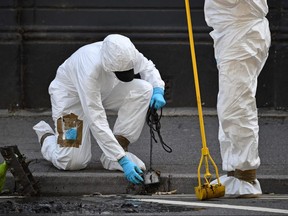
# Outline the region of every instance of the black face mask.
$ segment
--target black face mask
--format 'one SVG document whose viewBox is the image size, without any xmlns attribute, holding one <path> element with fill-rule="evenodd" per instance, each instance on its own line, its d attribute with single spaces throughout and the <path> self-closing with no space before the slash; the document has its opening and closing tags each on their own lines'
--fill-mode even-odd
<svg viewBox="0 0 288 216">
<path fill-rule="evenodd" d="M 134 70 L 132 69 L 127 71 L 114 72 L 117 78 L 121 81 L 125 82 L 129 82 L 133 80 L 134 78 Z"/>
</svg>

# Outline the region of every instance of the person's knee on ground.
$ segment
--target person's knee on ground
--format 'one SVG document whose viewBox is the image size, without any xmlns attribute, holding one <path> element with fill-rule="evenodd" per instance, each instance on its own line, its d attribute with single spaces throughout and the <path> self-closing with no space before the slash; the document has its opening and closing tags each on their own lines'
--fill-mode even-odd
<svg viewBox="0 0 288 216">
<path fill-rule="evenodd" d="M 90 161 L 91 157 L 81 157 L 81 155 L 78 150 L 73 147 L 61 147 L 56 149 L 55 148 L 54 154 L 51 158 L 50 162 L 51 161 L 55 167 L 61 170 L 80 170 L 85 169 Z M 49 138 L 46 140 L 49 141 Z"/>
<path fill-rule="evenodd" d="M 64 170 L 81 170 L 86 168 L 88 164 L 88 162 L 78 157 L 76 158 L 74 153 L 71 152 L 71 153 L 64 156 L 59 157 L 57 160 L 58 167 L 60 163 L 61 165 L 61 169 Z"/>
<path fill-rule="evenodd" d="M 86 156 L 81 157 L 79 152 L 77 148 L 71 147 L 60 147 L 55 136 L 48 136 L 44 141 L 41 150 L 41 152 L 44 158 L 49 161 L 57 168 L 61 170 L 78 170 L 86 168 L 90 160 L 91 156 L 86 157 Z"/>
<path fill-rule="evenodd" d="M 38 137 L 38 140 L 41 146 L 41 152 L 44 158 L 49 161 L 57 168 L 61 170 L 78 170 L 86 168 L 88 163 L 87 157 L 75 157 L 75 155 L 77 155 L 74 151 L 73 147 L 60 147 L 58 146 L 56 137 L 54 132 L 50 126 L 50 125 L 45 122 L 45 121 L 41 121 L 33 127 Z"/>
</svg>

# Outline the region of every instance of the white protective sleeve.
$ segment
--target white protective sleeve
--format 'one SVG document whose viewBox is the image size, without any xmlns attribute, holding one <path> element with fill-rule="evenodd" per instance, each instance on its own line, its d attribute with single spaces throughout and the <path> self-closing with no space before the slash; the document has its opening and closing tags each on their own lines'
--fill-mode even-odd
<svg viewBox="0 0 288 216">
<path fill-rule="evenodd" d="M 137 74 L 139 73 L 141 77 L 141 79 L 145 80 L 150 83 L 153 87 L 153 88 L 158 87 L 162 88 L 163 89 L 165 88 L 165 84 L 161 77 L 159 72 L 152 61 L 143 56 L 143 54 L 139 52 L 137 52 L 136 60 L 135 62 L 134 69 L 134 73 Z"/>
</svg>

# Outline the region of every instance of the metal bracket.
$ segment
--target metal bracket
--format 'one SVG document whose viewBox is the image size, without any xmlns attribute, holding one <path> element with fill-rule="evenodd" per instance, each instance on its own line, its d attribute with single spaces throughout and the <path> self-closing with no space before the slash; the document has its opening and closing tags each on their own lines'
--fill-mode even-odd
<svg viewBox="0 0 288 216">
<path fill-rule="evenodd" d="M 0 147 L 0 150 L 2 155 L 8 166 L 8 168 L 14 177 L 15 181 L 16 185 L 17 183 L 18 188 L 16 188 L 16 192 L 20 195 L 27 196 L 34 196 L 39 194 L 39 190 L 38 183 L 34 178 L 28 167 L 28 165 L 25 160 L 26 159 L 20 152 L 17 146 L 16 145 L 14 146 L 10 146 Z"/>
</svg>

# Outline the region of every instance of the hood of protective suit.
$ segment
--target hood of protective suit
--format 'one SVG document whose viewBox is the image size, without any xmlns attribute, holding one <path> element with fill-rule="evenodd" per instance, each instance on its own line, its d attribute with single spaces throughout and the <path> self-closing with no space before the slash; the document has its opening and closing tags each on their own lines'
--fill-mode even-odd
<svg viewBox="0 0 288 216">
<path fill-rule="evenodd" d="M 136 59 L 137 50 L 129 38 L 126 37 L 118 34 L 114 34 L 107 36 L 104 40 L 101 49 L 101 59 L 102 65 L 105 71 L 110 72 L 117 72 L 130 70 L 134 67 L 134 63 Z"/>
</svg>

